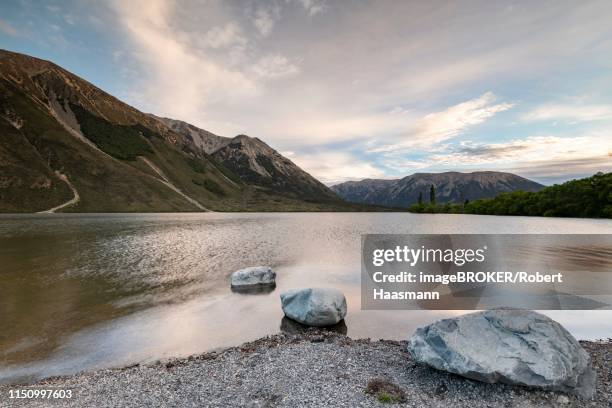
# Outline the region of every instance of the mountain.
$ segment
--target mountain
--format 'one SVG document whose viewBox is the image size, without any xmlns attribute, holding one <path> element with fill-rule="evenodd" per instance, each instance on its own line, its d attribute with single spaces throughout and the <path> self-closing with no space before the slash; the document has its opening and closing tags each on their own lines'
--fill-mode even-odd
<svg viewBox="0 0 612 408">
<path fill-rule="evenodd" d="M 406 207 L 418 201 L 421 192 L 425 203 L 429 200 L 430 187 L 434 185 L 437 203 L 460 202 L 493 197 L 503 192 L 526 191 L 537 191 L 543 188 L 543 185 L 510 173 L 485 171 L 468 173 L 453 172 L 437 173 L 418 173 L 399 179 L 388 180 L 378 179 L 369 179 L 345 182 L 331 187 L 339 196 L 350 202 L 378 205 L 390 207 Z"/>
<path fill-rule="evenodd" d="M 229 143 L 231 138 L 219 136 L 190 124 L 180 120 L 160 117 L 150 114 L 150 116 L 161 122 L 170 129 L 183 136 L 193 143 L 198 148 L 207 154 L 210 154 Z"/>
<path fill-rule="evenodd" d="M 158 118 L 167 126 L 193 141 L 203 151 L 219 161 L 236 174 L 244 182 L 274 191 L 288 194 L 294 197 L 309 201 L 333 201 L 338 200 L 337 195 L 326 186 L 259 139 L 243 135 L 239 135 L 233 138 L 221 137 L 182 121 L 164 118 Z"/>
<path fill-rule="evenodd" d="M 301 189 L 319 183 L 292 163 L 292 172 L 284 172 L 278 183 L 254 179 L 237 170 L 252 166 L 252 153 L 256 163 L 282 163 L 285 159 L 256 138 L 238 149 L 235 139 L 223 138 L 197 128 L 193 134 L 183 129 L 193 129 L 188 124 L 170 126 L 159 118 L 141 112 L 53 63 L 18 53 L 0 50 L 0 212 L 33 212 L 40 211 L 101 212 L 200 211 L 265 211 L 342 209 L 347 206 L 328 189 Z M 273 179 L 277 174 L 271 169 L 268 173 Z M 210 155 L 214 150 L 219 158 Z"/>
</svg>

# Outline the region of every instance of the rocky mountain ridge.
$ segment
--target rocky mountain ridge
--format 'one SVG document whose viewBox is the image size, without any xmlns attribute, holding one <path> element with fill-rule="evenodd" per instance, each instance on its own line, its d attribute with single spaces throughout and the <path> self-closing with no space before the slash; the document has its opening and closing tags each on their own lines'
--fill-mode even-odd
<svg viewBox="0 0 612 408">
<path fill-rule="evenodd" d="M 434 185 L 437 203 L 456 202 L 493 197 L 504 192 L 521 191 L 537 191 L 543 188 L 543 185 L 510 173 L 490 171 L 467 173 L 455 172 L 433 173 L 418 173 L 399 179 L 367 179 L 359 181 L 350 181 L 335 185 L 330 188 L 340 196 L 349 202 L 404 208 L 417 202 L 420 194 L 426 203 L 429 199 L 430 186 Z"/>
<path fill-rule="evenodd" d="M 244 181 L 250 183 L 277 191 L 283 191 L 304 199 L 318 198 L 324 200 L 338 200 L 337 196 L 330 189 L 258 138 L 245 135 L 239 135 L 233 138 L 219 136 L 185 122 L 166 118 L 160 118 L 168 127 L 193 141 L 194 145 L 222 163 Z"/>
</svg>

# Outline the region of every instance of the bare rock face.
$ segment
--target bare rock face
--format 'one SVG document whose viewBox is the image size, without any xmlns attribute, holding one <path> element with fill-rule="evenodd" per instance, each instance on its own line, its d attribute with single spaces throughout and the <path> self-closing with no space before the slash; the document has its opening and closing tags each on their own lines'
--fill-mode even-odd
<svg viewBox="0 0 612 408">
<path fill-rule="evenodd" d="M 408 351 L 415 360 L 441 370 L 488 383 L 503 383 L 565 392 L 589 398 L 595 394 L 596 374 L 591 365 L 590 357 L 573 336 L 558 323 L 541 314 L 526 310 L 495 309 L 464 315 L 456 318 L 440 320 L 424 327 L 418 328 L 409 340 Z"/>
<path fill-rule="evenodd" d="M 298 289 L 285 292 L 280 295 L 283 311 L 287 317 L 305 325 L 321 327 L 336 325 L 346 317 L 347 307 L 345 296 L 340 290 L 332 288 L 308 288 L 306 289 Z"/>
<path fill-rule="evenodd" d="M 150 115 L 163 123 L 175 132 L 184 136 L 189 140 L 197 147 L 201 149 L 207 154 L 211 154 L 222 147 L 228 144 L 231 140 L 231 138 L 216 135 L 206 130 L 197 127 L 186 122 L 174 119 L 160 117 L 150 114 Z"/>
</svg>

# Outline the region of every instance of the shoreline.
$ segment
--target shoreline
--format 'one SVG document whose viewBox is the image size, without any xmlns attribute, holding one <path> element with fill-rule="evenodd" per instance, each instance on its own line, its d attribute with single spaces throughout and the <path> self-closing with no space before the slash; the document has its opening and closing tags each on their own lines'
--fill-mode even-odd
<svg viewBox="0 0 612 408">
<path fill-rule="evenodd" d="M 597 373 L 597 392 L 594 399 L 586 401 L 563 393 L 530 389 L 500 384 L 485 384 L 433 369 L 413 362 L 406 350 L 406 341 L 355 339 L 336 333 L 313 329 L 297 334 L 282 333 L 268 336 L 237 346 L 183 358 L 161 360 L 154 363 L 88 372 L 67 376 L 49 378 L 27 385 L 0 385 L 0 406 L 84 406 L 119 406 L 128 401 L 130 406 L 166 406 L 170 405 L 224 407 L 290 407 L 313 406 L 321 407 L 354 406 L 377 407 L 388 405 L 379 402 L 377 395 L 366 392 L 369 382 L 376 380 L 387 382 L 400 389 L 403 401 L 393 405 L 404 406 L 453 407 L 554 407 L 558 406 L 579 407 L 608 407 L 612 397 L 612 341 L 579 341 L 590 355 Z M 8 399 L 9 389 L 72 389 L 72 399 Z"/>
</svg>

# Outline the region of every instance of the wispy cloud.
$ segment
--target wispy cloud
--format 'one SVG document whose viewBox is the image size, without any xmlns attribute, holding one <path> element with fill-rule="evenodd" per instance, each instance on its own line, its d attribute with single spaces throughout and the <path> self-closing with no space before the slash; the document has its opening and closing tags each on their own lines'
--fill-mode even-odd
<svg viewBox="0 0 612 408">
<path fill-rule="evenodd" d="M 205 117 L 206 106 L 218 100 L 229 100 L 248 97 L 257 92 L 257 84 L 240 70 L 235 70 L 218 63 L 203 52 L 196 53 L 185 40 L 190 34 L 173 28 L 170 23 L 173 11 L 171 3 L 161 0 L 150 1 L 115 1 L 114 5 L 124 28 L 137 48 L 133 54 L 138 61 L 140 68 L 147 67 L 151 69 L 150 85 L 141 84 L 142 91 L 140 102 L 150 106 L 153 100 L 152 108 L 165 114 L 194 121 L 201 123 L 203 113 Z M 212 47 L 221 47 L 241 42 L 239 30 L 230 25 L 208 32 L 205 42 Z"/>
<path fill-rule="evenodd" d="M 269 6 L 261 6 L 257 8 L 254 12 L 253 17 L 253 23 L 256 28 L 262 36 L 266 37 L 270 35 L 273 29 L 276 22 L 280 17 L 280 9 L 277 5 L 273 4 Z"/>
<path fill-rule="evenodd" d="M 314 16 L 318 14 L 323 13 L 328 7 L 328 3 L 324 0 L 298 0 L 310 16 Z"/>
<path fill-rule="evenodd" d="M 590 176 L 597 172 L 612 172 L 612 157 L 610 154 L 568 159 L 543 160 L 527 163 L 519 163 L 514 166 L 503 169 L 546 184 L 550 184 L 562 182 L 570 179 Z"/>
<path fill-rule="evenodd" d="M 514 105 L 510 103 L 495 103 L 496 97 L 492 92 L 488 92 L 477 98 L 460 103 L 438 112 L 427 114 L 413 124 L 411 128 L 399 142 L 381 146 L 371 149 L 371 152 L 397 152 L 407 148 L 422 147 L 427 146 L 432 147 L 437 144 L 457 136 L 471 127 L 482 123 L 496 114 L 509 109 Z"/>
<path fill-rule="evenodd" d="M 585 122 L 603 120 L 612 120 L 612 106 L 608 105 L 570 105 L 549 104 L 539 106 L 522 116 L 523 120 L 528 121 L 563 121 L 573 123 Z"/>
<path fill-rule="evenodd" d="M 541 161 L 543 157 L 553 160 L 566 160 L 584 157 L 600 156 L 602 150 L 610 149 L 611 145 L 603 135 L 586 135 L 571 137 L 547 136 L 535 136 L 498 143 L 480 143 L 462 142 L 459 147 L 451 148 L 450 151 L 432 155 L 429 160 L 442 164 L 467 164 L 506 163 L 512 161 L 522 162 Z"/>
<path fill-rule="evenodd" d="M 18 37 L 21 33 L 14 27 L 9 23 L 1 19 L 0 20 L 0 32 L 1 32 L 10 36 L 14 37 Z"/>
<path fill-rule="evenodd" d="M 245 46 L 249 40 L 245 37 L 241 28 L 235 22 L 230 22 L 222 26 L 215 27 L 206 32 L 203 37 L 203 43 L 207 46 L 216 49 L 234 46 Z"/>
<path fill-rule="evenodd" d="M 267 55 L 258 60 L 253 67 L 253 71 L 259 76 L 265 78 L 276 78 L 292 76 L 299 73 L 299 67 L 290 62 L 287 58 L 281 55 Z"/>
</svg>

